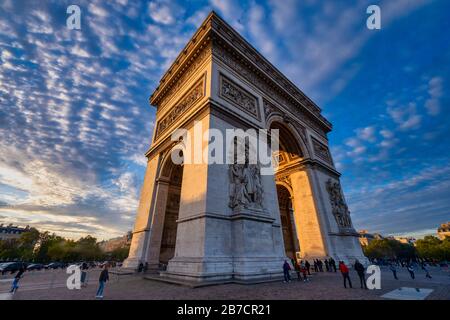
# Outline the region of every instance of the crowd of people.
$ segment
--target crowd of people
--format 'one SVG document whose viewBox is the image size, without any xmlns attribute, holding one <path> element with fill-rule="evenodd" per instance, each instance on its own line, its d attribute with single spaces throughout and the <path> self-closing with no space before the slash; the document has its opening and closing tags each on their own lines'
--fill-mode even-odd
<svg viewBox="0 0 450 320">
<path fill-rule="evenodd" d="M 297 275 L 297 280 L 300 281 L 306 282 L 310 281 L 311 270 L 316 273 L 325 272 L 336 272 L 339 270 L 343 278 L 344 288 L 347 288 L 347 284 L 352 289 L 352 284 L 350 276 L 350 269 L 353 268 L 358 276 L 361 289 L 367 289 L 366 274 L 366 267 L 361 262 L 356 259 L 353 265 L 349 266 L 343 261 L 339 261 L 337 267 L 334 258 L 330 258 L 323 261 L 319 259 L 314 259 L 312 266 L 308 260 L 298 260 L 292 259 L 290 264 L 286 259 L 283 265 L 284 283 L 291 282 L 291 271 L 295 271 Z M 427 266 L 429 265 L 424 261 L 421 261 L 414 263 L 410 261 L 409 262 L 399 261 L 391 261 L 388 265 L 389 269 L 392 273 L 395 280 L 399 280 L 397 271 L 399 267 L 405 268 L 408 272 L 411 279 L 415 280 L 415 267 L 417 266 L 424 271 L 426 278 L 431 279 L 432 277 Z"/>
</svg>

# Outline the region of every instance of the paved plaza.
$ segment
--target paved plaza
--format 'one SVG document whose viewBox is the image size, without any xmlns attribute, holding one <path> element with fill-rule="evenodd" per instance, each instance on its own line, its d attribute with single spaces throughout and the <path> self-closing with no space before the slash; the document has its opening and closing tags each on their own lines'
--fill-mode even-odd
<svg viewBox="0 0 450 320">
<path fill-rule="evenodd" d="M 363 290 L 359 288 L 359 283 L 356 273 L 352 270 L 351 277 L 353 284 L 353 289 L 344 289 L 340 273 L 319 273 L 311 275 L 311 281 L 307 283 L 299 282 L 294 278 L 291 283 L 276 282 L 248 285 L 230 284 L 193 288 L 150 280 L 144 280 L 141 275 L 118 275 L 111 272 L 105 291 L 105 299 L 140 299 L 173 299 L 193 299 L 245 300 L 268 299 L 282 300 L 353 299 L 358 300 L 377 299 L 386 299 L 381 296 L 400 288 L 427 289 L 433 290 L 425 299 L 450 300 L 450 275 L 439 268 L 430 268 L 433 279 L 426 279 L 423 271 L 416 272 L 416 279 L 412 280 L 404 269 L 399 272 L 399 280 L 394 280 L 391 273 L 382 267 L 381 290 Z M 68 276 L 64 270 L 46 270 L 44 271 L 27 272 L 21 281 L 19 291 L 12 297 L 8 292 L 12 279 L 12 275 L 3 275 L 0 279 L 0 299 L 30 300 L 60 299 L 93 300 L 96 292 L 99 270 L 89 270 L 88 286 L 79 290 L 68 290 L 65 283 Z"/>
</svg>

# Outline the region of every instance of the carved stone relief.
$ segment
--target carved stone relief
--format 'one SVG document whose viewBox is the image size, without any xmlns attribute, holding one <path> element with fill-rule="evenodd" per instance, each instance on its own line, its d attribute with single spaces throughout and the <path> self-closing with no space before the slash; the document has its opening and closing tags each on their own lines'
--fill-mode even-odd
<svg viewBox="0 0 450 320">
<path fill-rule="evenodd" d="M 226 76 L 220 75 L 220 90 L 219 95 L 226 100 L 237 106 L 240 109 L 248 113 L 260 121 L 258 102 L 257 98 L 252 95 L 242 88 L 225 77 Z"/>
<path fill-rule="evenodd" d="M 234 164 L 229 165 L 229 177 L 230 181 L 229 192 L 229 207 L 233 209 L 235 212 L 240 211 L 243 209 L 255 209 L 259 210 L 263 209 L 263 198 L 264 192 L 261 178 L 260 167 L 258 164 L 252 164 L 248 162 L 249 157 L 248 155 L 249 149 L 247 143 L 245 146 L 245 163 L 238 163 L 236 160 Z"/>
<path fill-rule="evenodd" d="M 188 93 L 183 96 L 162 119 L 158 121 L 156 132 L 156 138 L 168 128 L 188 109 L 192 106 L 200 99 L 204 96 L 204 75 L 188 92 Z"/>
<path fill-rule="evenodd" d="M 312 139 L 314 154 L 321 159 L 330 164 L 332 164 L 332 160 L 329 152 L 328 147 L 327 147 L 315 139 L 313 137 Z"/>
<path fill-rule="evenodd" d="M 353 228 L 350 216 L 350 213 L 346 204 L 343 197 L 342 192 L 341 186 L 339 182 L 333 182 L 333 179 L 328 179 L 326 183 L 326 188 L 328 192 L 331 204 L 333 214 L 339 227 L 346 228 Z"/>
</svg>

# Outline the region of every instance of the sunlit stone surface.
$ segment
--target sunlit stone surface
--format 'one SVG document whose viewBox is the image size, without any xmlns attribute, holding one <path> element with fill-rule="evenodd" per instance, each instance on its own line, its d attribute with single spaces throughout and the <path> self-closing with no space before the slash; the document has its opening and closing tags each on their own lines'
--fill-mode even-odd
<svg viewBox="0 0 450 320">
<path fill-rule="evenodd" d="M 140 262 L 148 264 L 150 270 L 166 269 L 161 275 L 185 280 L 206 281 L 266 279 L 281 276 L 283 260 L 293 258 L 301 259 L 330 258 L 353 263 L 355 258 L 365 261 L 339 182 L 340 174 L 336 171 L 328 146 L 327 134 L 331 129 L 331 124 L 322 116 L 319 108 L 216 14 L 211 13 L 164 76 L 150 100 L 157 109 L 156 122 L 151 147 L 147 153 L 148 163 L 135 224 L 129 257 L 124 264 L 129 268 L 136 268 Z M 185 128 L 194 136 L 194 121 L 201 123 L 201 133 L 213 128 L 225 134 L 225 129 L 278 129 L 280 133 L 280 151 L 273 155 L 279 163 L 274 175 L 254 176 L 261 190 L 255 191 L 250 204 L 238 205 L 241 200 L 236 192 L 241 185 L 230 180 L 230 166 L 226 164 L 185 164 L 179 167 L 172 163 L 169 152 L 174 143 L 170 138 L 172 133 L 179 127 Z M 203 147 L 208 151 L 208 143 L 203 141 Z M 257 204 L 257 197 L 262 197 L 261 203 Z"/>
</svg>

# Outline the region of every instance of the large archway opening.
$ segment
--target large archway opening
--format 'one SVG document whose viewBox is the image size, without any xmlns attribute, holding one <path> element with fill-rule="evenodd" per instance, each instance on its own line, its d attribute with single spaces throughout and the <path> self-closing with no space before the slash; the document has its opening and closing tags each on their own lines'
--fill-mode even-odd
<svg viewBox="0 0 450 320">
<path fill-rule="evenodd" d="M 299 248 L 298 243 L 295 227 L 291 197 L 290 193 L 288 189 L 282 185 L 277 185 L 277 193 L 280 213 L 280 217 L 283 236 L 285 251 L 286 256 L 292 259 L 296 259 L 296 254 Z"/>
<path fill-rule="evenodd" d="M 269 129 L 278 129 L 278 136 L 279 150 L 275 151 L 272 156 L 274 161 L 275 177 L 277 194 L 280 214 L 280 218 L 286 256 L 292 259 L 298 259 L 300 256 L 300 247 L 298 231 L 299 229 L 294 218 L 295 214 L 292 202 L 293 197 L 295 197 L 290 186 L 287 178 L 290 173 L 294 171 L 300 161 L 303 159 L 304 155 L 295 136 L 285 124 L 280 122 L 272 122 Z"/>
<path fill-rule="evenodd" d="M 169 177 L 169 183 L 167 193 L 168 193 L 164 217 L 163 229 L 160 248 L 159 261 L 162 266 L 167 266 L 168 261 L 173 258 L 175 251 L 177 228 L 177 221 L 179 213 L 182 181 L 183 169 L 183 165 L 174 165 L 172 164 Z"/>
</svg>

